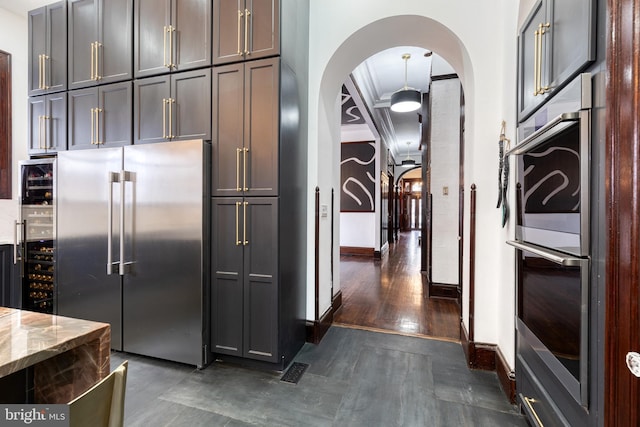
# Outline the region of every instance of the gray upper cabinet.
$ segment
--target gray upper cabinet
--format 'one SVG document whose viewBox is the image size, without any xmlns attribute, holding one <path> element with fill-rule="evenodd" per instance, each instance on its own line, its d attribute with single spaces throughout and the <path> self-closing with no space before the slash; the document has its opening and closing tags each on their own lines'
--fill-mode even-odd
<svg viewBox="0 0 640 427">
<path fill-rule="evenodd" d="M 213 84 L 212 129 L 212 195 L 217 196 L 278 196 L 279 137 L 280 109 L 279 58 L 269 58 L 256 61 L 214 67 Z"/>
<path fill-rule="evenodd" d="M 69 117 L 68 122 L 68 145 L 70 150 L 79 149 L 123 146 L 132 144 L 132 82 L 121 82 L 112 84 L 69 91 L 68 110 Z"/>
<path fill-rule="evenodd" d="M 214 52 L 214 65 L 262 58 L 280 54 L 280 11 L 279 0 L 214 0 L 214 42 L 213 46 Z"/>
<path fill-rule="evenodd" d="M 539 0 L 533 7 L 519 34 L 518 87 L 518 113 L 519 121 L 524 120 L 538 108 L 541 104 L 569 81 L 595 58 L 596 41 L 594 28 L 596 7 L 595 0 Z"/>
<path fill-rule="evenodd" d="M 135 0 L 134 43 L 134 74 L 136 78 L 209 66 L 211 65 L 211 0 Z"/>
<path fill-rule="evenodd" d="M 28 13 L 28 70 L 29 92 L 30 96 L 67 90 L 67 4 L 66 0 L 33 10 Z"/>
<path fill-rule="evenodd" d="M 201 139 L 211 140 L 211 68 L 135 80 L 134 85 L 134 143 L 138 144 L 175 140 Z"/>
<path fill-rule="evenodd" d="M 59 151 L 66 150 L 67 146 L 67 91 L 57 93 L 33 97 L 29 98 L 29 137 L 28 153 L 32 155 L 53 154 Z"/>
<path fill-rule="evenodd" d="M 133 21 L 133 0 L 69 0 L 68 7 L 68 50 L 69 54 L 68 67 L 68 76 L 69 90 L 99 84 L 132 79 Z"/>
</svg>

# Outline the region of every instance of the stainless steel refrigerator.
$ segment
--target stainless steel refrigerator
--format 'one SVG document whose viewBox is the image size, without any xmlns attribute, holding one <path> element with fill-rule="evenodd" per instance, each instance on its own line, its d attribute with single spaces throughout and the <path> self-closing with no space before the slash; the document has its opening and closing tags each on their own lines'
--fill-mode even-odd
<svg viewBox="0 0 640 427">
<path fill-rule="evenodd" d="M 61 152 L 58 156 L 58 239 L 57 246 L 58 314 L 68 316 L 110 323 L 112 348 L 118 350 L 201 366 L 207 365 L 208 344 L 209 246 L 209 230 L 208 225 L 210 144 L 199 140 L 192 140 L 112 148 Z"/>
</svg>

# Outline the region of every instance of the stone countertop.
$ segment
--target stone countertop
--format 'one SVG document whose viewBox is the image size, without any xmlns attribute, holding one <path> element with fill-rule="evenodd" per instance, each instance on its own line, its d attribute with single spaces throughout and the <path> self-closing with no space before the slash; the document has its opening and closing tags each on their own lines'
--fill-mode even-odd
<svg viewBox="0 0 640 427">
<path fill-rule="evenodd" d="M 107 355 L 110 344 L 110 324 L 101 323 L 47 314 L 0 307 L 0 378 L 86 344 L 97 341 L 106 346 Z M 109 365 L 98 369 L 109 372 Z"/>
</svg>

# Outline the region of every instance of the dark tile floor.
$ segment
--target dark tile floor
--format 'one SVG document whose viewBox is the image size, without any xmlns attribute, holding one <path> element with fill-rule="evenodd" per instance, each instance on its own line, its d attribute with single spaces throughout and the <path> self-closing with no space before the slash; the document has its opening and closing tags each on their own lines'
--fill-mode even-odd
<svg viewBox="0 0 640 427">
<path fill-rule="evenodd" d="M 425 339 L 337 327 L 332 327 L 319 345 L 306 344 L 294 360 L 310 365 L 297 385 L 280 381 L 281 372 L 264 372 L 216 362 L 203 370 L 184 365 L 122 353 L 112 353 L 112 369 L 125 359 L 129 360 L 125 410 L 125 426 L 411 426 L 527 426 L 516 407 L 509 403 L 501 390 L 495 373 L 467 370 L 462 349 L 459 343 Z"/>
</svg>

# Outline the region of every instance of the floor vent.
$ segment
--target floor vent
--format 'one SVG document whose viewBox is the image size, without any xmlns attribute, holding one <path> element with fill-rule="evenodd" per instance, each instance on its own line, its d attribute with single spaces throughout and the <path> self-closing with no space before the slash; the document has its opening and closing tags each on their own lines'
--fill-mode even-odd
<svg viewBox="0 0 640 427">
<path fill-rule="evenodd" d="M 292 364 L 282 377 L 281 381 L 290 383 L 297 384 L 308 367 L 309 365 L 304 363 L 294 362 Z"/>
</svg>

